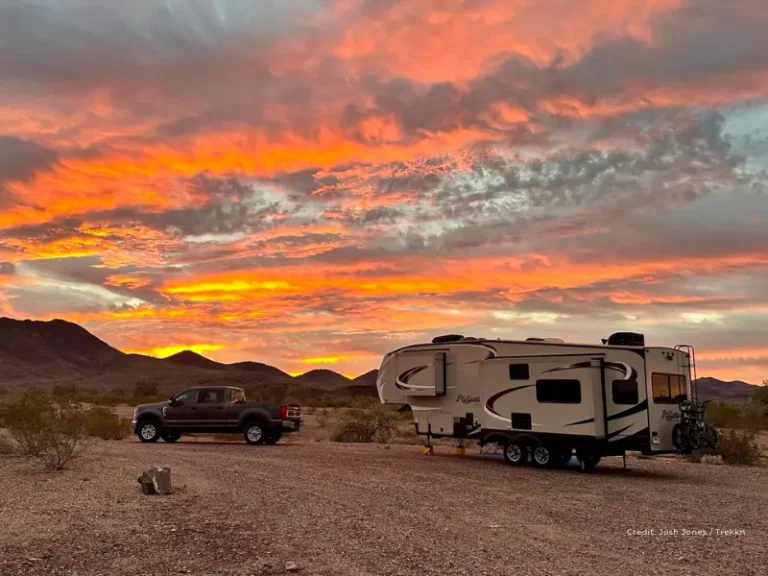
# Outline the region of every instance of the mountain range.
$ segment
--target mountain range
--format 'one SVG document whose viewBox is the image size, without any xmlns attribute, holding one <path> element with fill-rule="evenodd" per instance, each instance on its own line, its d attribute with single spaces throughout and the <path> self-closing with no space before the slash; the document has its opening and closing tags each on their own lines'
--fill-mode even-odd
<svg viewBox="0 0 768 576">
<path fill-rule="evenodd" d="M 109 390 L 132 390 L 138 381 L 156 382 L 162 390 L 171 392 L 195 385 L 222 385 L 251 386 L 261 384 L 294 385 L 327 392 L 372 393 L 378 371 L 374 370 L 352 379 L 328 369 L 316 369 L 294 377 L 270 365 L 249 361 L 226 364 L 214 361 L 192 351 L 183 351 L 163 359 L 136 354 L 125 353 L 109 345 L 77 324 L 62 320 L 40 321 L 11 319 L 3 317 L 0 321 L 0 386 L 8 388 L 34 387 L 51 388 L 56 385 L 72 384 L 86 388 Z M 743 401 L 751 396 L 755 386 L 742 381 L 722 381 L 709 376 L 698 379 L 699 396 L 703 399 L 714 399 L 732 402 Z"/>
<path fill-rule="evenodd" d="M 0 321 L 0 386 L 8 388 L 32 387 L 51 388 L 56 385 L 75 385 L 85 388 L 108 390 L 132 390 L 138 381 L 157 383 L 161 390 L 171 392 L 194 385 L 222 385 L 251 386 L 261 384 L 277 384 L 294 385 L 329 392 L 345 391 L 354 393 L 375 387 L 376 370 L 352 379 L 330 370 L 312 370 L 296 378 L 271 365 L 250 361 L 227 364 L 217 362 L 191 351 L 183 351 L 163 359 L 136 354 L 125 353 L 109 345 L 79 325 L 62 320 L 40 321 L 11 319 L 3 317 Z"/>
</svg>

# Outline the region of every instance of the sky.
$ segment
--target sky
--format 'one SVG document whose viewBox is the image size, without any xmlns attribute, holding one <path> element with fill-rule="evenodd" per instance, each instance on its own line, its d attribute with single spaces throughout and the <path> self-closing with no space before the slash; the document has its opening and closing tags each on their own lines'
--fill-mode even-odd
<svg viewBox="0 0 768 576">
<path fill-rule="evenodd" d="M 295 373 L 326 367 L 352 376 L 377 367 L 384 352 L 447 333 L 493 338 L 557 337 L 576 342 L 597 342 L 616 331 L 642 332 L 650 345 L 693 344 L 697 351 L 700 374 L 759 383 L 768 376 L 768 28 L 766 0 L 283 0 L 237 1 L 0 0 L 0 315 L 18 318 L 68 318 L 121 350 L 163 356 L 188 348 L 222 362 L 256 359 Z"/>
</svg>

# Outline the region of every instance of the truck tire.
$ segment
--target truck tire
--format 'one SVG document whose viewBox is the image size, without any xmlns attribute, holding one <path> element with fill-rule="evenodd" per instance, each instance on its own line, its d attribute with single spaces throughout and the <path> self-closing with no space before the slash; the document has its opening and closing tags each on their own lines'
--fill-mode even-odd
<svg viewBox="0 0 768 576">
<path fill-rule="evenodd" d="M 510 464 L 518 466 L 527 464 L 528 447 L 520 438 L 509 438 L 503 445 L 503 452 L 505 461 Z"/>
<path fill-rule="evenodd" d="M 265 436 L 266 428 L 262 422 L 258 420 L 251 420 L 245 424 L 243 431 L 244 438 L 247 444 L 252 445 L 256 445 L 264 443 L 266 439 Z"/>
<path fill-rule="evenodd" d="M 282 434 L 282 430 L 271 430 L 266 433 L 265 439 L 265 443 L 269 445 L 273 445 L 277 443 L 281 438 Z"/>
<path fill-rule="evenodd" d="M 157 442 L 161 435 L 161 429 L 159 423 L 154 419 L 148 419 L 141 421 L 137 427 L 137 435 L 140 441 L 146 443 L 150 443 Z"/>
</svg>

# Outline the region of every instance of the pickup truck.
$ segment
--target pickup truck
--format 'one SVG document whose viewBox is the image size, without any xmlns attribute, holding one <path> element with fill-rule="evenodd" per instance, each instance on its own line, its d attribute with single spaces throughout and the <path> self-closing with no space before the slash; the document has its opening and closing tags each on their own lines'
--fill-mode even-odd
<svg viewBox="0 0 768 576">
<path fill-rule="evenodd" d="M 134 432 L 142 442 L 155 442 L 160 438 L 167 442 L 175 442 L 185 433 L 242 433 L 247 444 L 274 444 L 279 441 L 283 433 L 296 432 L 300 430 L 302 422 L 301 408 L 296 404 L 282 405 L 263 403 L 247 403 L 244 389 L 232 387 L 200 387 L 188 389 L 160 403 L 142 405 L 135 407 L 132 421 Z"/>
</svg>

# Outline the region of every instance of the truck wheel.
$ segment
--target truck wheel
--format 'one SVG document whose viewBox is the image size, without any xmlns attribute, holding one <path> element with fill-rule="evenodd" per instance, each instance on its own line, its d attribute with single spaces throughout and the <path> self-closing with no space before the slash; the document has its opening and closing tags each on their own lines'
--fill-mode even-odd
<svg viewBox="0 0 768 576">
<path fill-rule="evenodd" d="M 244 431 L 244 436 L 246 443 L 253 445 L 262 444 L 265 440 L 264 426 L 259 422 L 253 421 L 246 424 Z"/>
<path fill-rule="evenodd" d="M 504 445 L 504 458 L 507 463 L 514 465 L 525 465 L 527 462 L 527 446 L 521 441 L 517 439 L 508 440 Z"/>
<path fill-rule="evenodd" d="M 555 456 L 551 450 L 546 445 L 540 445 L 533 448 L 533 462 L 538 467 L 549 467 L 553 465 L 555 461 Z"/>
<path fill-rule="evenodd" d="M 171 443 L 175 442 L 179 440 L 181 436 L 181 434 L 177 432 L 164 432 L 162 435 L 162 439 L 166 442 Z"/>
<path fill-rule="evenodd" d="M 153 420 L 147 420 L 142 422 L 138 428 L 138 432 L 137 435 L 141 442 L 149 443 L 156 442 L 160 437 L 160 429 L 158 423 Z"/>
<path fill-rule="evenodd" d="M 278 430 L 270 431 L 266 433 L 265 439 L 265 443 L 269 445 L 274 445 L 280 440 L 282 435 L 282 431 Z"/>
</svg>

